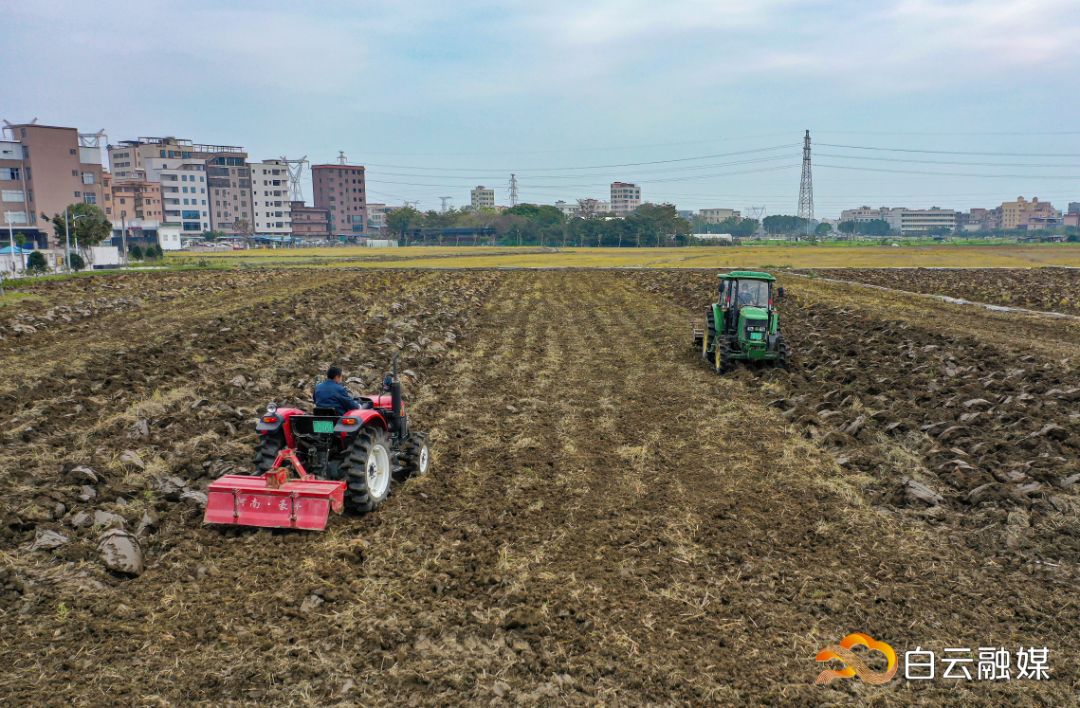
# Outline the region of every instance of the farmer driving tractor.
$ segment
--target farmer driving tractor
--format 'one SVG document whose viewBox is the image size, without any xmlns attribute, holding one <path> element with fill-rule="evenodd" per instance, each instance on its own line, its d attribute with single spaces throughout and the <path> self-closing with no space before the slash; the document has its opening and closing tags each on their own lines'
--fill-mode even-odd
<svg viewBox="0 0 1080 708">
<path fill-rule="evenodd" d="M 326 379 L 318 384 L 315 388 L 313 396 L 313 402 L 316 407 L 335 409 L 339 415 L 344 415 L 351 410 L 360 408 L 361 404 L 353 398 L 342 382 L 344 373 L 338 366 L 330 366 L 326 373 Z"/>
</svg>

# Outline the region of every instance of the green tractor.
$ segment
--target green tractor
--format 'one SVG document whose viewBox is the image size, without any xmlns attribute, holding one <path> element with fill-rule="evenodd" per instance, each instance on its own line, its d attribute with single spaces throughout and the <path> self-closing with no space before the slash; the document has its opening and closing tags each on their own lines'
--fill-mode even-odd
<svg viewBox="0 0 1080 708">
<path fill-rule="evenodd" d="M 706 314 L 706 325 L 704 331 L 694 328 L 694 346 L 701 351 L 702 358 L 710 363 L 717 373 L 725 373 L 731 370 L 738 361 L 763 362 L 786 367 L 788 360 L 788 348 L 779 330 L 779 317 L 774 303 L 784 295 L 784 288 L 777 288 L 774 299 L 775 278 L 768 273 L 752 271 L 733 271 L 719 276 L 721 282 L 718 301 L 711 304 Z"/>
</svg>

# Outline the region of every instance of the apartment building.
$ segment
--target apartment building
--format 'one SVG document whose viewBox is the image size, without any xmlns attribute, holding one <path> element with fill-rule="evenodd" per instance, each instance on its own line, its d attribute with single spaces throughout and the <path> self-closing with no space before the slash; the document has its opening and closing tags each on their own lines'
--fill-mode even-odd
<svg viewBox="0 0 1080 708">
<path fill-rule="evenodd" d="M 732 218 L 739 219 L 741 213 L 737 210 L 725 208 L 706 208 L 699 210 L 698 215 L 701 220 L 705 223 L 712 224 L 718 224 Z"/>
<path fill-rule="evenodd" d="M 107 212 L 107 216 L 115 226 L 141 228 L 155 228 L 164 220 L 161 183 L 144 180 L 128 180 L 126 181 L 112 181 L 110 207 L 111 215 Z"/>
<path fill-rule="evenodd" d="M 330 215 L 329 209 L 307 206 L 301 201 L 291 201 L 290 206 L 290 212 L 292 228 L 292 235 L 297 238 L 316 240 L 324 240 L 330 237 L 329 221 Z"/>
<path fill-rule="evenodd" d="M 211 228 L 232 235 L 250 235 L 255 232 L 252 191 L 252 177 L 251 168 L 247 163 L 247 154 L 241 147 L 201 145 L 194 146 L 194 156 L 205 160 L 207 177 Z"/>
<path fill-rule="evenodd" d="M 611 183 L 610 189 L 611 210 L 616 216 L 624 217 L 635 211 L 641 205 L 641 189 L 638 185 L 631 183 L 617 182 Z"/>
<path fill-rule="evenodd" d="M 251 176 L 251 191 L 254 229 L 254 233 L 261 235 L 287 236 L 292 234 L 291 202 L 289 196 L 289 186 L 288 167 L 283 161 L 275 159 L 250 164 Z"/>
<path fill-rule="evenodd" d="M 366 229 L 366 205 L 365 170 L 363 166 L 341 163 L 312 165 L 311 170 L 315 206 L 329 210 L 329 230 L 332 235 L 355 237 L 363 236 Z"/>
<path fill-rule="evenodd" d="M 1068 202 L 1067 213 L 1069 214 L 1080 214 L 1080 202 Z"/>
<path fill-rule="evenodd" d="M 179 225 L 183 234 L 196 235 L 212 229 L 208 201 L 208 186 L 207 165 L 203 160 L 194 159 L 186 161 L 174 162 L 168 167 L 154 168 L 160 180 L 162 208 L 162 225 Z"/>
<path fill-rule="evenodd" d="M 1001 212 L 1001 229 L 1038 229 L 1056 226 L 1060 219 L 1060 215 L 1050 202 L 1042 202 L 1035 196 L 1029 201 L 1022 196 L 1018 196 L 1016 201 L 1003 202 L 999 208 Z"/>
<path fill-rule="evenodd" d="M 136 179 L 147 179 L 155 182 L 159 181 L 157 171 L 163 167 L 168 168 L 170 160 L 174 165 L 181 160 L 191 160 L 196 158 L 192 141 L 174 137 L 140 137 L 136 140 L 122 141 L 115 145 L 108 145 L 109 165 L 114 181 L 120 181 Z"/>
<path fill-rule="evenodd" d="M 51 225 L 42 222 L 41 214 L 52 215 L 62 213 L 72 203 L 103 205 L 104 172 L 101 151 L 94 140 L 82 135 L 74 128 L 25 123 L 5 126 L 0 148 L 0 229 L 10 224 L 30 239 L 36 239 L 39 245 L 47 246 L 54 240 Z"/>
<path fill-rule="evenodd" d="M 387 225 L 386 217 L 389 210 L 385 203 L 367 203 L 368 225 L 368 231 L 373 234 L 380 234 Z"/>
<path fill-rule="evenodd" d="M 495 204 L 495 189 L 480 185 L 471 190 L 471 206 L 473 210 L 477 210 L 481 208 L 494 208 Z"/>
</svg>

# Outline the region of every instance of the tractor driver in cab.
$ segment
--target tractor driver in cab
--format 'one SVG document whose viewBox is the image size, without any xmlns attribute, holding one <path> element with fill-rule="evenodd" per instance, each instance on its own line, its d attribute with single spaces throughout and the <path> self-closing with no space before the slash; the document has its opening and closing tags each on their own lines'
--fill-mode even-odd
<svg viewBox="0 0 1080 708">
<path fill-rule="evenodd" d="M 332 408 L 337 410 L 338 415 L 343 415 L 350 410 L 356 409 L 361 407 L 360 403 L 353 398 L 346 387 L 342 384 L 343 376 L 342 370 L 336 366 L 330 366 L 326 373 L 326 379 L 318 384 L 315 388 L 313 396 L 314 405 L 317 407 Z"/>
</svg>

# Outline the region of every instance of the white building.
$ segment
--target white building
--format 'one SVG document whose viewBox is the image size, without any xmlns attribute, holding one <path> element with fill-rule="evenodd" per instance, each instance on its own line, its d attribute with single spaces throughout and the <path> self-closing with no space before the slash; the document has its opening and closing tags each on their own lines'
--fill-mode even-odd
<svg viewBox="0 0 1080 708">
<path fill-rule="evenodd" d="M 954 231 L 956 227 L 957 211 L 935 207 L 927 209 L 911 209 L 904 207 L 891 208 L 887 207 L 872 208 L 867 206 L 843 210 L 839 222 L 865 222 L 877 220 L 885 220 L 892 231 L 905 235 L 913 235 L 926 232 L 932 229 L 943 227 Z"/>
<path fill-rule="evenodd" d="M 205 161 L 192 159 L 178 162 L 174 159 L 151 158 L 145 161 L 147 177 L 153 181 L 160 181 L 163 223 L 180 225 L 182 231 L 189 234 L 196 234 L 210 230 L 210 225 Z"/>
<path fill-rule="evenodd" d="M 578 199 L 578 211 L 579 215 L 586 217 L 604 214 L 611 212 L 611 207 L 610 202 L 593 198 Z"/>
<path fill-rule="evenodd" d="M 632 183 L 612 182 L 610 188 L 611 210 L 616 216 L 624 217 L 635 211 L 641 204 L 641 188 L 637 185 Z"/>
<path fill-rule="evenodd" d="M 375 233 L 379 233 L 385 228 L 387 223 L 386 218 L 388 209 L 386 203 L 373 203 L 369 202 L 367 205 L 368 209 L 367 215 L 368 221 L 368 232 Z"/>
<path fill-rule="evenodd" d="M 282 160 L 273 159 L 251 164 L 251 186 L 253 205 L 253 227 L 255 235 L 289 236 L 292 231 L 291 209 L 289 191 L 289 179 L 287 166 Z"/>
<path fill-rule="evenodd" d="M 471 207 L 475 210 L 482 208 L 494 208 L 495 204 L 495 190 L 481 185 L 471 190 Z"/>
</svg>

